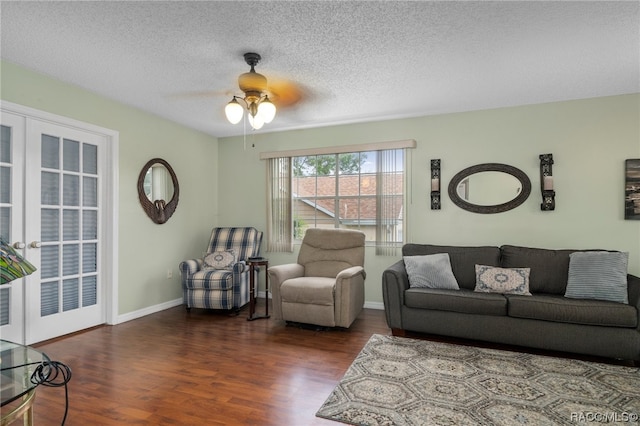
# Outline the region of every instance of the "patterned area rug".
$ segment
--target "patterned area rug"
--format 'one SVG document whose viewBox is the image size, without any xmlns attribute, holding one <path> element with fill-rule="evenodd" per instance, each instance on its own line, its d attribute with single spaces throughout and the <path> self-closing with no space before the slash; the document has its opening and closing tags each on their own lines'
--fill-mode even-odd
<svg viewBox="0 0 640 426">
<path fill-rule="evenodd" d="M 637 424 L 640 411 L 640 369 L 636 368 L 490 349 L 380 335 L 373 335 L 343 377 L 316 415 L 327 419 L 354 425 L 498 425 Z"/>
</svg>

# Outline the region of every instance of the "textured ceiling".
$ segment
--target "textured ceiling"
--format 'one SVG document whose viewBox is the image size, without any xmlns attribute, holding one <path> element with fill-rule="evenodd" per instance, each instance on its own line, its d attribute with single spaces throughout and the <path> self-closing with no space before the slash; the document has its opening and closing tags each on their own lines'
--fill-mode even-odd
<svg viewBox="0 0 640 426">
<path fill-rule="evenodd" d="M 140 1 L 130 2 L 1 2 L 1 58 L 219 137 L 242 134 L 244 126 L 227 123 L 222 110 L 233 94 L 239 94 L 236 76 L 249 70 L 241 54 L 250 51 L 259 52 L 264 60 L 255 68 L 269 79 L 290 79 L 304 88 L 304 99 L 293 107 L 278 111 L 276 119 L 259 132 L 406 117 L 640 92 L 640 2 L 397 2 L 316 1 L 284 2 Z"/>
</svg>

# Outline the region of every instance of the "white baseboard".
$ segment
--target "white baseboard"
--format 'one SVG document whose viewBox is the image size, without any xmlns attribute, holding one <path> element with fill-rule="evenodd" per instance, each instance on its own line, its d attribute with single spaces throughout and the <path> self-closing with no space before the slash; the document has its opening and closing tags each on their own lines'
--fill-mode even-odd
<svg viewBox="0 0 640 426">
<path fill-rule="evenodd" d="M 113 325 L 123 323 L 165 310 L 183 304 L 183 298 L 176 299 L 156 305 L 148 307 L 142 309 L 118 316 L 116 324 L 110 324 Z M 381 302 L 365 302 L 364 308 L 380 310 L 384 310 L 384 304 Z M 263 291 L 258 293 L 258 298 L 265 298 L 265 292 Z"/>
<path fill-rule="evenodd" d="M 123 323 L 155 313 L 178 306 L 183 304 L 183 298 L 176 299 L 156 305 L 148 307 L 142 309 L 118 316 L 116 324 Z"/>
</svg>

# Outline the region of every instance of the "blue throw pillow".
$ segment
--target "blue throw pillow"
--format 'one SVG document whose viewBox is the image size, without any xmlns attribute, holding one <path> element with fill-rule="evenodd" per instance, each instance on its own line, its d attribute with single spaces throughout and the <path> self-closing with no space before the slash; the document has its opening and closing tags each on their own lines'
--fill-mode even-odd
<svg viewBox="0 0 640 426">
<path fill-rule="evenodd" d="M 448 252 L 429 255 L 407 256 L 403 257 L 409 280 L 410 287 L 414 288 L 449 289 L 459 290 L 458 284 L 452 270 Z"/>
<path fill-rule="evenodd" d="M 568 281 L 565 296 L 569 298 L 602 300 L 628 304 L 627 274 L 628 260 L 628 252 L 589 251 L 585 252 L 575 252 L 570 254 Z"/>
</svg>

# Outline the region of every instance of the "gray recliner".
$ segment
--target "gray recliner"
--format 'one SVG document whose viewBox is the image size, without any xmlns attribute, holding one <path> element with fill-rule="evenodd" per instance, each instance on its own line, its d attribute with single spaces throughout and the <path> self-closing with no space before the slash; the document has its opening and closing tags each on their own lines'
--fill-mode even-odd
<svg viewBox="0 0 640 426">
<path fill-rule="evenodd" d="M 298 257 L 297 263 L 273 266 L 268 269 L 269 278 L 272 290 L 274 318 L 292 322 L 323 326 L 348 328 L 363 309 L 364 303 L 364 282 L 366 275 L 364 268 L 364 251 L 365 236 L 363 232 L 352 230 L 312 228 L 306 231 Z"/>
</svg>

